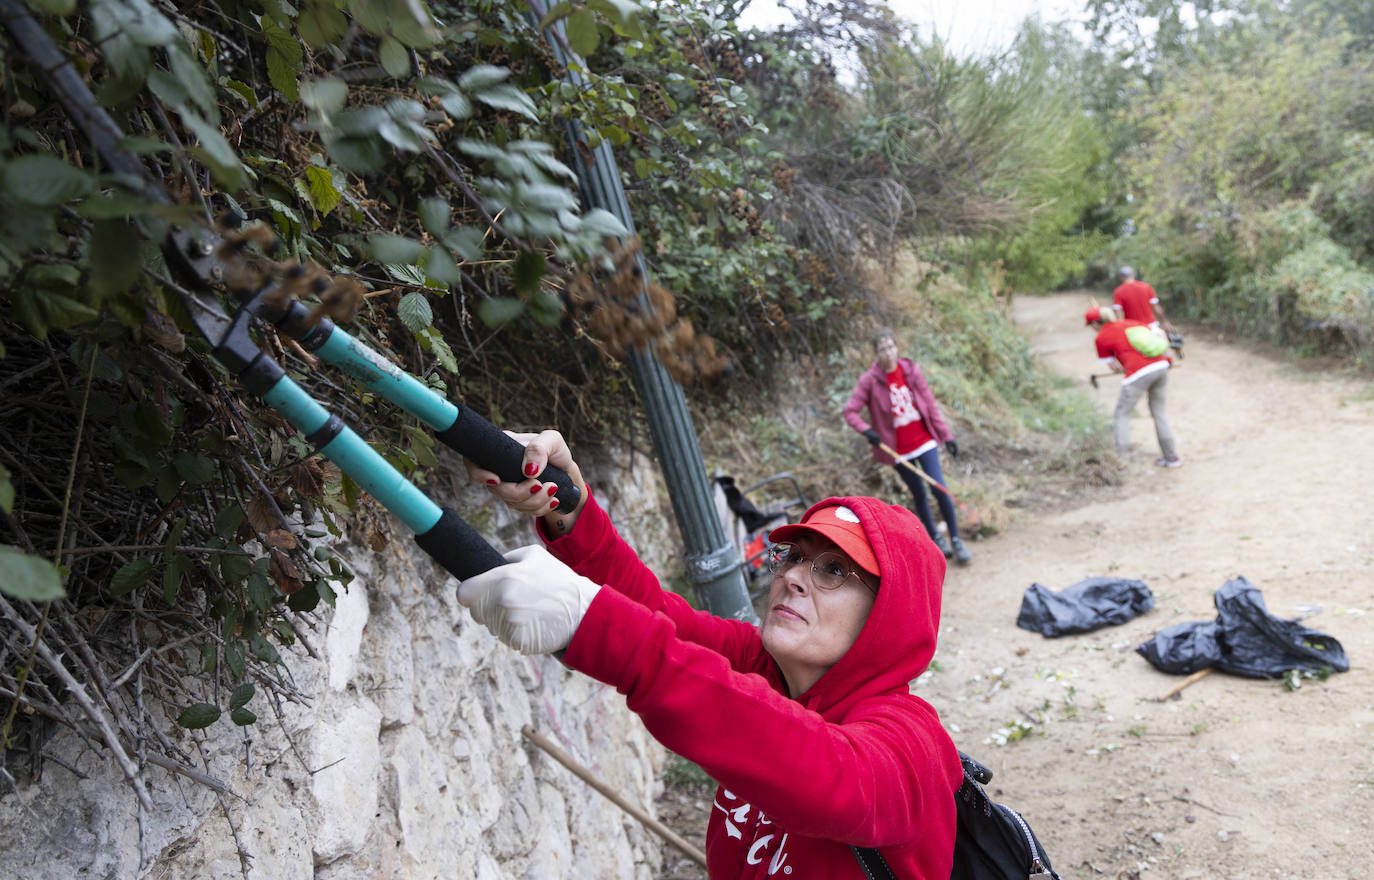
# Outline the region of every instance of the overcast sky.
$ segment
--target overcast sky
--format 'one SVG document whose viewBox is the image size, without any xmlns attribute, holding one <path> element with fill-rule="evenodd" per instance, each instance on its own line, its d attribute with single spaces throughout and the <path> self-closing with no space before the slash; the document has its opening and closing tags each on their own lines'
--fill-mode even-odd
<svg viewBox="0 0 1374 880">
<path fill-rule="evenodd" d="M 898 16 L 940 36 L 956 55 L 984 54 L 1005 49 L 1010 43 L 1021 20 L 1037 12 L 1045 21 L 1064 20 L 1079 20 L 1083 18 L 1084 0 L 888 0 L 888 4 Z M 754 0 L 741 19 L 743 25 L 769 26 L 785 20 L 773 0 Z"/>
</svg>

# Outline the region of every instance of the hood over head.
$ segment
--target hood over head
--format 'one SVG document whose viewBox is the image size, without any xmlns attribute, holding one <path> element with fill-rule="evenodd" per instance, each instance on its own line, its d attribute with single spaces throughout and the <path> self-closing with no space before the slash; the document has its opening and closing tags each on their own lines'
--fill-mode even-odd
<svg viewBox="0 0 1374 880">
<path fill-rule="evenodd" d="M 856 516 L 881 577 L 872 610 L 853 645 L 838 662 L 798 699 L 805 705 L 830 717 L 842 717 L 849 705 L 868 696 L 894 690 L 905 692 L 909 683 L 928 667 L 936 646 L 946 561 L 915 515 L 906 508 L 869 497 L 831 497 L 812 506 L 803 517 L 803 524 L 812 519 L 838 534 L 839 523 L 851 529 L 850 516 Z M 771 540 L 788 540 L 807 525 L 786 525 L 771 532 Z M 851 534 L 845 541 L 835 541 L 864 568 L 868 566 L 844 545 L 853 544 L 857 536 Z M 848 508 L 848 513 L 823 510 L 832 507 Z M 836 540 L 826 529 L 810 529 Z"/>
</svg>

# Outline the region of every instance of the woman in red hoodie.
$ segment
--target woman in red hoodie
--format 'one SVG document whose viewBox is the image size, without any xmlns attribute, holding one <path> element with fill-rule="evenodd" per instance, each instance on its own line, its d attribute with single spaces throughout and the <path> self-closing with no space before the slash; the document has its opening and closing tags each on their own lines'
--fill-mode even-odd
<svg viewBox="0 0 1374 880">
<path fill-rule="evenodd" d="M 470 475 L 515 509 L 534 515 L 546 546 L 523 547 L 506 555 L 509 563 L 462 582 L 458 599 L 503 642 L 525 653 L 562 652 L 563 663 L 617 689 L 659 742 L 702 767 L 718 784 L 705 845 L 711 878 L 864 878 L 852 847 L 878 848 L 896 875 L 907 880 L 945 880 L 950 876 L 955 825 L 954 794 L 963 777 L 957 752 L 931 705 L 909 693 L 908 684 L 926 668 L 935 649 L 945 562 L 911 511 L 867 497 L 831 498 L 814 505 L 798 524 L 779 527 L 769 537 L 779 544 L 767 610 L 760 627 L 694 610 L 679 596 L 662 588 L 591 496 L 559 433 L 526 436 L 525 473 L 540 474 L 548 462 L 563 468 L 583 491 L 577 510 L 555 511 L 549 485 L 532 478 L 518 484 L 501 484 L 494 474 L 468 465 Z"/>
</svg>

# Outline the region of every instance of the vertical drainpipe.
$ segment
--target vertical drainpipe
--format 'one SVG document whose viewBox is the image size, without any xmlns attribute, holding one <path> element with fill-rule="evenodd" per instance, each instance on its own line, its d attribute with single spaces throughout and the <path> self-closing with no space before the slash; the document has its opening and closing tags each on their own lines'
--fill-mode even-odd
<svg viewBox="0 0 1374 880">
<path fill-rule="evenodd" d="M 686 549 L 687 576 L 705 609 L 717 616 L 757 622 L 745 582 L 742 558 L 726 537 L 717 514 L 694 427 L 681 387 L 675 382 L 650 349 L 644 352 L 632 351 L 627 359 L 632 378 L 648 420 L 652 439 Z M 633 236 L 635 228 L 610 145 L 603 139 L 592 152 L 593 162 L 585 162 L 583 150 L 573 150 L 580 183 L 587 203 L 615 215 Z M 580 89 L 587 85 L 578 70 L 586 63 L 568 47 L 560 20 L 544 33 L 556 58 L 568 70 L 567 81 Z M 529 0 L 531 20 L 536 28 L 548 10 L 542 0 Z M 587 146 L 580 122 L 570 118 L 567 126 L 572 143 Z M 648 273 L 642 257 L 637 257 L 641 275 L 647 285 Z M 649 307 L 646 290 L 641 292 L 641 303 Z"/>
</svg>

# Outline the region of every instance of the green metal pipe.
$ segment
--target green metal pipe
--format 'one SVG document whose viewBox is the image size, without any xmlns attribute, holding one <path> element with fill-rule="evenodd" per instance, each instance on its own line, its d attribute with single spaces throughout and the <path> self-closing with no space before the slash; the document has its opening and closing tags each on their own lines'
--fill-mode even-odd
<svg viewBox="0 0 1374 880">
<path fill-rule="evenodd" d="M 705 609 L 718 616 L 757 622 L 745 581 L 743 560 L 727 538 L 717 513 L 696 433 L 683 393 L 651 350 L 632 353 L 627 359 L 633 381 L 649 423 L 652 440 L 686 549 L 687 576 Z M 585 162 L 581 150 L 572 151 L 586 203 L 614 214 L 632 234 L 635 228 L 614 156 L 604 139 L 592 152 L 593 162 Z M 567 81 L 581 89 L 587 84 L 578 71 L 585 63 L 568 47 L 560 21 L 544 32 L 556 58 L 568 71 Z M 530 0 L 531 18 L 536 27 L 548 10 L 543 0 Z M 569 134 L 574 142 L 587 145 L 580 123 L 569 120 Z M 641 275 L 647 285 L 648 272 L 640 260 Z M 648 308 L 647 287 L 641 293 L 641 302 Z"/>
</svg>

